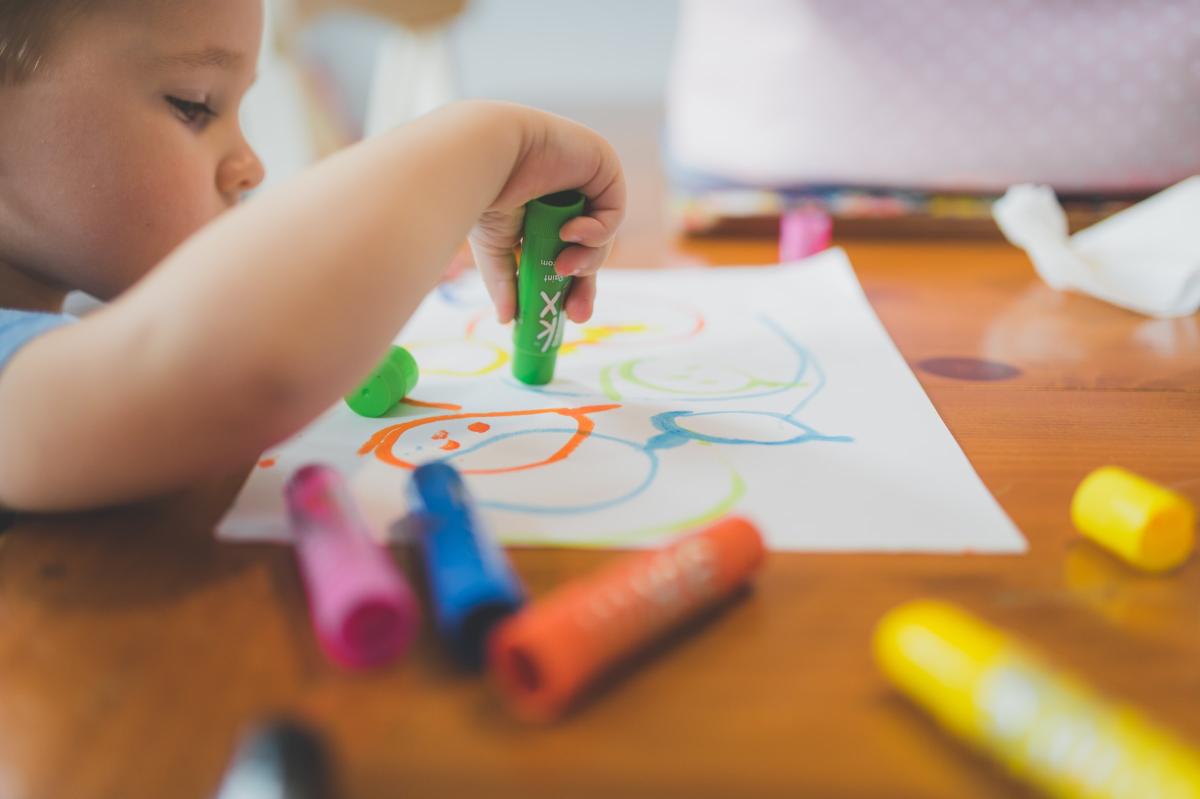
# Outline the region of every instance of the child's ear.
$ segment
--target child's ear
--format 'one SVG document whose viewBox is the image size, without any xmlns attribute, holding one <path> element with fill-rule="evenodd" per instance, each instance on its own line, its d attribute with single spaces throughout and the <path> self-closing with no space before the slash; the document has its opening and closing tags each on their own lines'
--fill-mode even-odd
<svg viewBox="0 0 1200 799">
<path fill-rule="evenodd" d="M 291 0 L 300 24 L 302 24 L 326 12 L 344 10 L 368 13 L 410 29 L 441 26 L 459 15 L 466 5 L 466 0 Z"/>
</svg>

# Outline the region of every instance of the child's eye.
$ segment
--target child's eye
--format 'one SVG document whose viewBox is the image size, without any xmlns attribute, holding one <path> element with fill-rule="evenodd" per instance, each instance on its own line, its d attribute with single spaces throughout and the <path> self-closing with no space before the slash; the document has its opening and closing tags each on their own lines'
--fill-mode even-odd
<svg viewBox="0 0 1200 799">
<path fill-rule="evenodd" d="M 187 100 L 172 96 L 167 96 L 167 101 L 174 109 L 179 118 L 190 125 L 202 126 L 217 115 L 207 103 Z"/>
</svg>

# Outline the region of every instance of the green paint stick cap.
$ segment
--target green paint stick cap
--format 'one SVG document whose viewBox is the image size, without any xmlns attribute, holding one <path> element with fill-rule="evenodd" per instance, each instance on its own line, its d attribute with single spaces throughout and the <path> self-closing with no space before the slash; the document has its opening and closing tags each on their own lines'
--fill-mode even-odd
<svg viewBox="0 0 1200 799">
<path fill-rule="evenodd" d="M 516 349 L 513 354 L 513 374 L 515 378 L 528 385 L 546 385 L 553 379 L 556 364 L 557 350 L 551 350 L 545 353 L 528 351 Z"/>
<path fill-rule="evenodd" d="M 548 238 L 558 240 L 561 227 L 569 220 L 583 213 L 586 198 L 580 191 L 567 190 L 540 197 L 526 204 L 524 227 L 525 237 Z"/>
<path fill-rule="evenodd" d="M 419 378 L 419 367 L 412 355 L 402 347 L 392 346 L 385 358 L 367 378 L 351 393 L 344 398 L 348 406 L 359 415 L 374 418 L 385 415 L 407 396 L 415 387 Z"/>
</svg>

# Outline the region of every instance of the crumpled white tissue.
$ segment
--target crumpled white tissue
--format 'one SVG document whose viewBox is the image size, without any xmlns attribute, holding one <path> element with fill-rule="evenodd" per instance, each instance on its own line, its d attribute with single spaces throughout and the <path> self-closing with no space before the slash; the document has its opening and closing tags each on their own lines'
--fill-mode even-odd
<svg viewBox="0 0 1200 799">
<path fill-rule="evenodd" d="M 1166 318 L 1190 315 L 1200 309 L 1200 176 L 1192 177 L 1069 237 L 1066 216 L 1051 187 L 1026 184 L 1013 186 L 992 206 L 993 217 L 1008 240 L 1026 251 L 1042 279 L 1054 289 L 1080 292 L 1145 315 Z"/>
</svg>

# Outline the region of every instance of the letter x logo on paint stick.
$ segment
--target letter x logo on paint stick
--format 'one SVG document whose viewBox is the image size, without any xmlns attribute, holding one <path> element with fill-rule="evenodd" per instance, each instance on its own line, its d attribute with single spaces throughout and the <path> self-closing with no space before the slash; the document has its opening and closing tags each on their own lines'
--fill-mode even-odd
<svg viewBox="0 0 1200 799">
<path fill-rule="evenodd" d="M 542 341 L 542 353 L 547 352 L 550 346 L 554 343 L 559 330 L 561 327 L 561 316 L 556 314 L 549 320 L 539 320 L 542 330 L 536 336 L 536 341 Z"/>
<path fill-rule="evenodd" d="M 544 318 L 548 313 L 553 314 L 557 312 L 557 303 L 562 292 L 560 291 L 556 292 L 553 297 L 548 296 L 545 291 L 541 291 L 540 295 L 544 305 L 538 318 Z"/>
<path fill-rule="evenodd" d="M 557 304 L 563 292 L 559 291 L 551 297 L 543 290 L 540 295 L 544 305 L 539 317 L 539 323 L 542 329 L 536 336 L 536 341 L 542 341 L 541 352 L 546 353 L 552 345 L 556 343 L 562 324 L 561 316 L 558 312 Z M 550 316 L 549 320 L 545 319 L 548 313 Z"/>
</svg>

